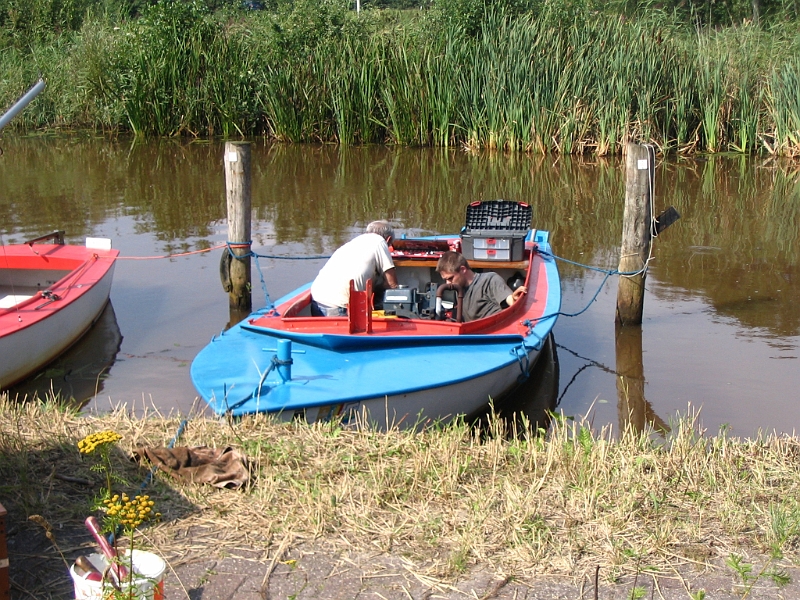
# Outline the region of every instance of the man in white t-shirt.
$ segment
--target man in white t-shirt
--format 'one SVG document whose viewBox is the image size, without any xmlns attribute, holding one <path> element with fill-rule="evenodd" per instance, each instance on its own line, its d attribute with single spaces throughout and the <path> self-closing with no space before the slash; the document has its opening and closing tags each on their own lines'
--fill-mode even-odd
<svg viewBox="0 0 800 600">
<path fill-rule="evenodd" d="M 320 271 L 311 286 L 312 301 L 311 306 L 312 316 L 339 316 L 346 315 L 349 302 L 349 282 L 353 280 L 356 291 L 364 291 L 368 280 L 373 280 L 373 286 L 384 278 L 387 287 L 396 288 L 397 284 L 394 264 L 388 247 L 394 236 L 393 227 L 386 221 L 374 221 L 367 226 L 366 232 L 337 249 Z"/>
</svg>

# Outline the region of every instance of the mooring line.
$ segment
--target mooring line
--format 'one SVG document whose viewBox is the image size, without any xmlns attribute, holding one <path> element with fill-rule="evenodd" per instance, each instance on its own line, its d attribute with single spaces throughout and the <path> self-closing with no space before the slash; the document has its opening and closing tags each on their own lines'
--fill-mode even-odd
<svg viewBox="0 0 800 600">
<path fill-rule="evenodd" d="M 605 275 L 597 290 L 585 307 L 579 311 L 574 313 L 567 313 L 560 311 L 544 315 L 540 317 L 534 317 L 522 323 L 530 327 L 530 322 L 536 322 L 558 316 L 573 317 L 578 316 L 589 309 L 600 293 L 608 279 L 613 275 L 627 276 L 628 277 L 640 274 L 648 267 L 646 266 L 641 270 L 633 272 L 621 272 L 617 269 L 604 269 L 590 265 L 580 263 L 558 256 L 550 252 L 542 250 L 537 250 L 538 253 L 544 256 L 597 272 L 604 273 Z"/>
<path fill-rule="evenodd" d="M 158 469 L 158 465 L 153 465 L 142 482 L 136 495 L 141 495 L 145 488 L 151 483 L 155 473 Z M 182 420 L 175 434 L 166 447 L 171 450 L 185 429 L 189 419 L 187 417 Z M 110 544 L 114 544 L 122 529 L 121 523 L 119 524 L 113 532 L 110 532 L 107 538 Z"/>
<path fill-rule="evenodd" d="M 209 248 L 186 252 L 157 256 L 117 256 L 115 260 L 156 260 L 180 257 L 187 256 L 209 252 L 215 250 L 221 249 L 226 247 L 226 244 L 220 244 Z"/>
</svg>

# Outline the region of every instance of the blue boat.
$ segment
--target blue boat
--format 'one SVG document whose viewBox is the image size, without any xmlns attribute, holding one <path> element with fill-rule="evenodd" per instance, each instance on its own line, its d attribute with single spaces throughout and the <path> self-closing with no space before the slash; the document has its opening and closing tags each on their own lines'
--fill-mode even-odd
<svg viewBox="0 0 800 600">
<path fill-rule="evenodd" d="M 517 237 L 507 237 L 466 234 L 395 240 L 392 253 L 400 290 L 387 290 L 380 310 L 374 310 L 371 290 L 352 293 L 347 317 L 311 317 L 309 284 L 305 285 L 218 335 L 197 355 L 190 368 L 193 382 L 201 396 L 216 413 L 237 416 L 262 412 L 272 413 L 285 419 L 361 421 L 383 429 L 417 427 L 471 415 L 516 389 L 529 375 L 551 333 L 561 306 L 560 278 L 546 231 L 527 229 Z M 523 279 L 529 292 L 509 307 L 487 317 L 468 322 L 459 322 L 458 293 L 452 293 L 435 269 L 439 257 L 447 250 L 465 251 L 474 272 L 495 271 L 506 280 Z M 437 295 L 447 312 L 444 319 L 434 313 Z"/>
</svg>

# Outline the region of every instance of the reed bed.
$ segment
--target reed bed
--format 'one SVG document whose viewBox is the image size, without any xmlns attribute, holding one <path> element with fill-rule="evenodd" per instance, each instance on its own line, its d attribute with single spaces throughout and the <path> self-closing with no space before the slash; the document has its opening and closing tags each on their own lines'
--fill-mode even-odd
<svg viewBox="0 0 800 600">
<path fill-rule="evenodd" d="M 795 156 L 800 150 L 799 35 L 788 24 L 759 27 L 747 24 L 718 30 L 695 30 L 654 10 L 647 18 L 627 19 L 605 14 L 575 15 L 564 21 L 551 14 L 512 16 L 490 9 L 475 34 L 428 15 L 398 19 L 368 10 L 361 18 L 324 2 L 317 8 L 302 2 L 304 14 L 211 14 L 194 4 L 160 3 L 135 20 L 118 22 L 102 16 L 88 19 L 81 30 L 19 47 L 11 45 L 0 59 L 5 78 L 0 83 L 0 99 L 9 104 L 41 71 L 52 85 L 16 122 L 18 129 L 71 127 L 133 132 L 142 136 L 268 136 L 291 142 L 385 143 L 405 145 L 502 149 L 513 152 L 619 155 L 627 140 L 654 142 L 664 152 L 730 151 Z"/>
<path fill-rule="evenodd" d="M 800 440 L 793 436 L 765 435 L 749 439 L 734 438 L 722 431 L 712 437 L 702 429 L 700 415 L 692 411 L 671 423 L 667 433 L 594 430 L 586 422 L 555 417 L 547 431 L 513 430 L 498 418 L 480 432 L 462 423 L 415 432 L 392 430 L 385 432 L 327 424 L 279 423 L 260 415 L 233 422 L 196 416 L 191 418 L 177 445 L 234 446 L 248 457 L 252 479 L 248 488 L 236 491 L 182 483 L 160 474 L 147 489 L 163 519 L 140 533 L 143 545 L 156 548 L 170 561 L 187 561 L 194 554 L 220 556 L 246 548 L 268 555 L 273 545 L 315 540 L 334 548 L 401 554 L 428 576 L 451 580 L 475 565 L 488 565 L 518 579 L 541 574 L 573 575 L 600 569 L 607 580 L 641 572 L 666 574 L 690 568 L 719 566 L 722 561 L 763 561 L 765 572 L 785 579 L 785 568 L 796 559 L 800 532 Z M 137 445 L 165 447 L 177 432 L 182 417 L 120 407 L 107 414 L 80 415 L 55 406 L 31 402 L 19 404 L 3 399 L 0 403 L 0 494 L 9 513 L 9 527 L 15 534 L 43 539 L 45 531 L 26 519 L 38 513 L 58 531 L 74 533 L 60 547 L 81 551 L 80 524 L 103 482 L 75 446 L 85 434 L 111 429 L 123 435 L 111 464 L 133 494 L 146 473 L 126 458 Z M 92 483 L 82 486 L 59 478 L 64 475 Z"/>
</svg>

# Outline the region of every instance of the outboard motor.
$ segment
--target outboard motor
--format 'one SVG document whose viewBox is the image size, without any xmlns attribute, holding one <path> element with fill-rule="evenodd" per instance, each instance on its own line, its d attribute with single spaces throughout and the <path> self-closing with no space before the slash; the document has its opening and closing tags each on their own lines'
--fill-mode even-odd
<svg viewBox="0 0 800 600">
<path fill-rule="evenodd" d="M 400 284 L 397 288 L 384 290 L 382 301 L 382 308 L 386 314 L 409 318 L 426 319 L 436 319 L 443 320 L 445 311 L 455 307 L 455 302 L 449 303 L 445 299 L 443 303 L 440 291 L 443 286 L 433 282 L 425 284 L 425 291 L 420 291 L 416 288 Z M 452 290 L 458 291 L 457 287 L 450 287 L 441 291 Z"/>
<path fill-rule="evenodd" d="M 406 313 L 407 317 L 409 312 L 414 316 L 418 316 L 418 309 L 417 290 L 404 285 L 399 285 L 397 288 L 385 290 L 383 298 L 383 309 L 388 314 L 397 314 L 403 316 L 402 313 Z"/>
</svg>

